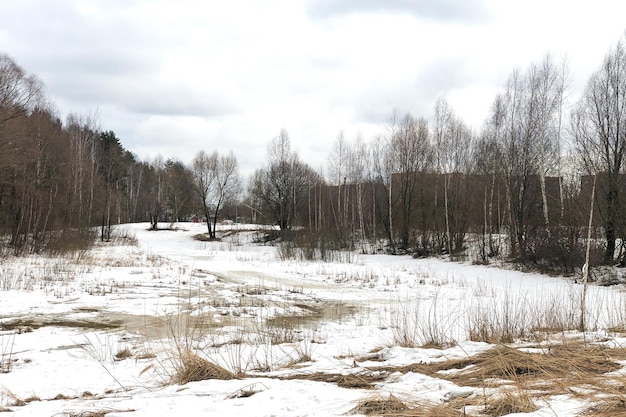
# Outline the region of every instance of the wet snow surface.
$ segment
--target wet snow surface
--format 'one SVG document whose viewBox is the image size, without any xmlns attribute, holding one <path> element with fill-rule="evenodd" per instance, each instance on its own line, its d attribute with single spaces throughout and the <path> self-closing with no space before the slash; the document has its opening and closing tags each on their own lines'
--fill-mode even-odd
<svg viewBox="0 0 626 417">
<path fill-rule="evenodd" d="M 86 416 L 90 413 L 110 411 L 109 416 L 219 415 L 224 416 L 340 416 L 350 414 L 364 398 L 395 396 L 407 405 L 440 404 L 457 397 L 474 395 L 476 388 L 458 386 L 444 379 L 400 369 L 404 366 L 471 357 L 494 346 L 467 340 L 475 313 L 499 314 L 503 302 L 518 320 L 531 320 L 534 312 L 574 302 L 581 287 L 570 278 L 559 278 L 434 259 L 353 254 L 336 263 L 280 260 L 275 246 L 253 243 L 257 233 L 244 226 L 231 226 L 220 242 L 201 242 L 192 237 L 205 231 L 203 225 L 179 224 L 179 231 L 148 232 L 146 224 L 124 226 L 123 234 L 136 237 L 136 246 L 122 242 L 103 244 L 86 253 L 58 259 L 35 257 L 2 260 L 0 268 L 0 350 L 2 362 L 0 377 L 0 406 L 16 416 Z M 223 368 L 244 376 L 228 380 L 211 379 L 183 384 L 169 384 L 180 349 L 189 349 Z M 615 306 L 623 307 L 621 287 L 590 287 L 588 294 L 595 327 L 609 326 Z M 575 416 L 585 404 L 567 396 L 540 399 L 537 412 L 524 415 Z M 336 382 L 340 376 L 357 376 L 372 382 L 369 386 L 348 386 Z M 401 339 L 420 345 L 439 337 L 444 348 L 408 347 Z M 314 376 L 335 375 L 334 379 Z"/>
</svg>

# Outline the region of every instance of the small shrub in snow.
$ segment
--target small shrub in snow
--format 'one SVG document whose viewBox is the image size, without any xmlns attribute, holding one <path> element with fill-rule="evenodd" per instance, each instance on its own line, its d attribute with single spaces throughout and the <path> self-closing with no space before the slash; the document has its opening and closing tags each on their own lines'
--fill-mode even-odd
<svg viewBox="0 0 626 417">
<path fill-rule="evenodd" d="M 228 370 L 200 356 L 195 352 L 189 349 L 184 349 L 177 352 L 174 358 L 174 372 L 172 376 L 172 382 L 178 384 L 183 385 L 189 382 L 207 380 L 211 379 L 228 380 L 234 378 L 234 374 Z"/>
</svg>

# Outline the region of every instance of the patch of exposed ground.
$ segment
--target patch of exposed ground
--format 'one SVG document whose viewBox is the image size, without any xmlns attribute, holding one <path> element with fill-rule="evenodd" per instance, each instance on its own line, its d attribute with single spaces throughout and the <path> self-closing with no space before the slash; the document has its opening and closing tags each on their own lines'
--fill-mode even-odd
<svg viewBox="0 0 626 417">
<path fill-rule="evenodd" d="M 0 330 L 5 331 L 16 331 L 19 333 L 31 331 L 38 328 L 51 326 L 58 327 L 66 327 L 88 329 L 100 330 L 119 329 L 124 323 L 119 320 L 109 320 L 105 321 L 69 319 L 64 317 L 56 316 L 39 316 L 37 317 L 30 317 L 15 319 L 11 319 L 6 321 L 0 322 Z"/>
</svg>

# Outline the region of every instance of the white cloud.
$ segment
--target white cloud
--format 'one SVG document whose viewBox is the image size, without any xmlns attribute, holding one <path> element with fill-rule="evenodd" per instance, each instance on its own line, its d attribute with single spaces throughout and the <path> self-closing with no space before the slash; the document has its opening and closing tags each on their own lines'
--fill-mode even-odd
<svg viewBox="0 0 626 417">
<path fill-rule="evenodd" d="M 307 0 L 307 11 L 314 17 L 328 17 L 345 14 L 358 13 L 407 13 L 419 18 L 433 19 L 443 21 L 462 21 L 471 22 L 487 18 L 489 13 L 480 0 L 466 0 L 462 1 L 454 0 L 387 0 L 383 1 L 379 0 Z"/>
</svg>

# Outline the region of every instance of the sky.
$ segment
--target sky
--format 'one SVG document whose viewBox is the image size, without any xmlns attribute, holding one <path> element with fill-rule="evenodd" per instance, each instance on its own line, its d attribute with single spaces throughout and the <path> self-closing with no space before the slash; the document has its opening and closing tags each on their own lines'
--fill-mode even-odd
<svg viewBox="0 0 626 417">
<path fill-rule="evenodd" d="M 113 130 L 126 148 L 145 161 L 172 157 L 189 164 L 198 151 L 234 152 L 244 176 L 265 165 L 267 144 L 285 128 L 301 159 L 322 171 L 339 132 L 348 140 L 360 135 L 367 141 L 382 133 L 394 112 L 430 119 L 437 99 L 445 97 L 460 117 L 478 132 L 488 115 L 491 103 L 514 69 L 524 69 L 548 54 L 560 61 L 566 58 L 570 71 L 568 102 L 573 103 L 608 51 L 625 35 L 626 2 L 615 0 L 576 1 L 566 0 L 218 0 L 28 0 L 16 1 L 0 0 L 0 50 L 44 83 L 46 95 L 62 119 L 72 114 L 96 116 L 101 130 Z"/>
</svg>

